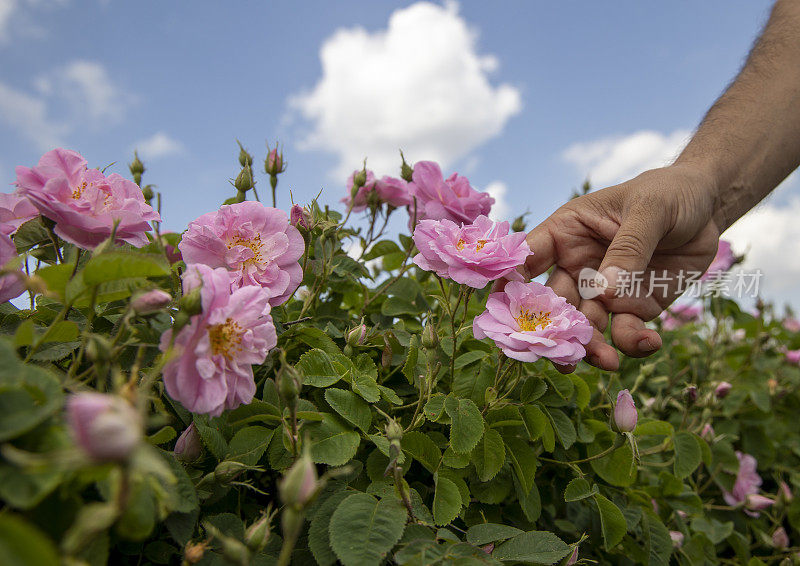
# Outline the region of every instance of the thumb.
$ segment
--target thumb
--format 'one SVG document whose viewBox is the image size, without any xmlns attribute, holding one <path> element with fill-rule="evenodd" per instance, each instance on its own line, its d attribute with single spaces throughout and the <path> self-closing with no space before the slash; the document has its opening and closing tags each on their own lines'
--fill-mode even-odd
<svg viewBox="0 0 800 566">
<path fill-rule="evenodd" d="M 645 271 L 663 234 L 657 219 L 650 213 L 642 211 L 641 214 L 632 213 L 628 214 L 621 224 L 609 246 L 598 270 L 609 281 L 605 297 L 612 297 L 617 290 L 621 273 L 641 273 Z M 630 275 L 628 281 L 633 282 Z"/>
</svg>

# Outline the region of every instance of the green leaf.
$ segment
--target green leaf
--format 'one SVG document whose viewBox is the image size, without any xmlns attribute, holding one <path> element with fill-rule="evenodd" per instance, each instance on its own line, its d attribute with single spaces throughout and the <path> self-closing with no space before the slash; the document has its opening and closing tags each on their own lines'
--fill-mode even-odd
<svg viewBox="0 0 800 566">
<path fill-rule="evenodd" d="M 492 554 L 494 558 L 509 562 L 519 562 L 541 564 L 553 564 L 565 557 L 572 551 L 572 547 L 567 544 L 551 532 L 545 531 L 530 531 L 518 535 L 496 547 Z"/>
<path fill-rule="evenodd" d="M 541 409 L 536 405 L 526 405 L 522 412 L 522 416 L 525 427 L 529 436 L 532 441 L 538 440 L 544 432 L 547 422 L 547 418 Z"/>
<path fill-rule="evenodd" d="M 60 561 L 54 545 L 49 538 L 36 528 L 17 516 L 7 512 L 0 515 L 0 563 L 4 566 L 59 566 Z"/>
<path fill-rule="evenodd" d="M 574 391 L 574 385 L 571 379 L 566 375 L 554 371 L 550 371 L 547 376 L 548 381 L 549 380 L 557 394 L 566 400 L 570 399 Z"/>
<path fill-rule="evenodd" d="M 366 261 L 378 258 L 393 253 L 403 253 L 397 243 L 391 240 L 381 240 L 373 245 L 367 253 L 365 253 L 363 259 Z"/>
<path fill-rule="evenodd" d="M 324 396 L 329 405 L 341 416 L 354 425 L 366 433 L 368 430 L 372 421 L 372 413 L 370 407 L 362 398 L 351 392 L 343 389 L 330 388 L 325 390 Z"/>
<path fill-rule="evenodd" d="M 360 441 L 359 434 L 346 426 L 335 415 L 324 413 L 322 422 L 309 426 L 310 431 L 311 447 L 311 457 L 315 463 L 322 463 L 334 466 L 343 465 L 353 458 L 358 448 Z"/>
<path fill-rule="evenodd" d="M 454 452 L 451 446 L 448 446 L 443 454 L 442 461 L 445 465 L 451 468 L 458 469 L 464 468 L 468 466 L 470 462 L 470 454 L 461 454 Z"/>
<path fill-rule="evenodd" d="M 317 349 L 312 349 L 302 355 L 295 367 L 304 375 L 303 384 L 321 388 L 331 386 L 346 375 L 335 368 L 329 356 L 323 350 Z"/>
<path fill-rule="evenodd" d="M 169 267 L 166 262 L 161 256 L 138 253 L 114 252 L 107 252 L 90 258 L 82 270 L 83 282 L 88 286 L 115 280 L 142 277 L 158 277 L 170 275 Z"/>
<path fill-rule="evenodd" d="M 617 506 L 607 498 L 600 494 L 594 495 L 600 515 L 601 525 L 605 548 L 608 551 L 621 542 L 626 532 L 627 528 L 625 517 Z"/>
<path fill-rule="evenodd" d="M 693 434 L 685 431 L 681 431 L 676 434 L 673 440 L 675 453 L 674 472 L 677 477 L 682 479 L 692 474 L 702 461 L 702 452 L 699 443 Z"/>
<path fill-rule="evenodd" d="M 642 533 L 645 543 L 645 549 L 649 557 L 649 566 L 669 566 L 669 558 L 672 552 L 673 546 L 669 531 L 667 528 L 655 514 L 648 511 L 643 513 L 642 518 Z"/>
<path fill-rule="evenodd" d="M 474 350 L 463 354 L 457 357 L 454 363 L 454 366 L 456 370 L 460 369 L 466 366 L 475 362 L 483 359 L 488 356 L 488 352 L 483 351 L 479 350 Z"/>
<path fill-rule="evenodd" d="M 331 518 L 334 512 L 343 500 L 350 496 L 351 492 L 342 490 L 333 494 L 323 502 L 314 514 L 311 520 L 308 535 L 308 544 L 319 566 L 333 566 L 337 560 L 330 543 L 330 534 L 329 530 Z"/>
<path fill-rule="evenodd" d="M 635 465 L 632 451 L 629 444 L 624 444 L 609 455 L 590 462 L 592 469 L 604 480 L 610 484 L 619 487 L 626 487 L 631 485 L 635 482 L 637 475 L 637 469 Z M 589 446 L 589 455 L 592 456 L 597 454 L 606 449 L 600 445 L 596 443 Z"/>
<path fill-rule="evenodd" d="M 48 291 L 55 293 L 59 297 L 63 299 L 65 293 L 66 285 L 72 277 L 72 273 L 74 268 L 73 264 L 66 263 L 62 264 L 45 266 L 36 271 L 36 275 L 42 278 L 46 283 Z"/>
<path fill-rule="evenodd" d="M 331 337 L 319 328 L 313 327 L 306 327 L 294 326 L 291 331 L 295 333 L 298 340 L 312 348 L 319 349 L 331 356 L 336 356 L 341 355 L 341 351 Z"/>
<path fill-rule="evenodd" d="M 430 472 L 433 473 L 438 468 L 442 457 L 442 453 L 432 439 L 427 435 L 417 431 L 412 431 L 405 434 L 401 441 L 402 449 L 407 452 Z"/>
<path fill-rule="evenodd" d="M 421 313 L 425 310 L 425 305 L 416 298 L 411 300 L 405 297 L 397 296 L 389 296 L 381 305 L 381 312 L 384 316 L 393 317 L 403 315 L 417 315 Z"/>
<path fill-rule="evenodd" d="M 432 422 L 437 422 L 445 413 L 445 401 L 447 397 L 441 393 L 437 393 L 432 395 L 425 405 L 423 411 L 427 419 Z"/>
<path fill-rule="evenodd" d="M 417 378 L 417 367 L 419 355 L 418 342 L 417 336 L 413 336 L 410 341 L 407 358 L 403 367 L 402 372 L 410 384 L 415 385 Z"/>
<path fill-rule="evenodd" d="M 704 517 L 700 517 L 692 520 L 691 525 L 692 530 L 696 532 L 700 532 L 707 536 L 712 543 L 719 544 L 730 536 L 734 530 L 734 523 L 730 521 L 724 523 L 712 518 L 708 519 Z"/>
<path fill-rule="evenodd" d="M 381 392 L 376 382 L 377 374 L 377 368 L 368 355 L 363 354 L 356 359 L 355 369 L 351 383 L 352 389 L 369 403 L 375 403 L 379 401 L 381 397 Z"/>
<path fill-rule="evenodd" d="M 499 432 L 495 429 L 490 429 L 486 430 L 482 438 L 472 452 L 472 462 L 474 463 L 479 479 L 483 482 L 490 481 L 499 472 L 503 465 L 505 460 L 505 446 L 502 438 Z"/>
<path fill-rule="evenodd" d="M 538 465 L 538 461 L 535 451 L 525 440 L 515 437 L 505 438 L 505 442 L 514 473 L 520 483 L 522 488 L 527 495 L 534 485 L 534 479 Z"/>
<path fill-rule="evenodd" d="M 458 515 L 460 511 L 462 503 L 461 495 L 458 488 L 454 482 L 436 473 L 435 480 L 435 491 L 432 510 L 436 525 L 446 525 L 453 521 Z"/>
<path fill-rule="evenodd" d="M 211 420 L 205 415 L 194 415 L 194 424 L 204 446 L 220 461 L 225 459 L 228 451 L 227 441 L 221 431 L 215 426 L 216 422 Z"/>
<path fill-rule="evenodd" d="M 547 411 L 552 423 L 553 427 L 560 442 L 565 449 L 569 449 L 573 445 L 577 438 L 576 431 L 572 422 L 563 411 L 551 407 Z"/>
<path fill-rule="evenodd" d="M 451 419 L 450 443 L 455 452 L 462 453 L 471 452 L 483 435 L 484 429 L 483 418 L 479 409 L 472 400 L 448 396 L 445 401 L 445 410 Z"/>
<path fill-rule="evenodd" d="M 490 523 L 482 523 L 473 526 L 468 529 L 466 535 L 466 541 L 474 545 L 484 545 L 492 542 L 503 541 L 521 534 L 525 532 L 517 528 L 509 525 Z"/>
<path fill-rule="evenodd" d="M 591 398 L 591 394 L 588 386 L 582 378 L 574 373 L 567 375 L 573 383 L 575 390 L 575 402 L 579 410 L 585 409 L 588 405 Z"/>
<path fill-rule="evenodd" d="M 521 508 L 525 516 L 530 522 L 534 523 L 540 518 L 542 507 L 541 498 L 538 489 L 534 483 L 526 493 L 517 476 L 515 476 L 514 481 L 515 492 Z"/>
<path fill-rule="evenodd" d="M 401 537 L 405 528 L 407 513 L 399 501 L 389 498 L 378 500 L 372 496 L 364 493 L 357 493 L 350 496 L 339 504 L 331 517 L 329 530 L 331 547 L 344 566 L 374 566 L 381 563 Z"/>
<path fill-rule="evenodd" d="M 636 436 L 671 436 L 674 432 L 673 426 L 669 423 L 664 421 L 648 419 L 641 419 L 632 433 Z"/>
<path fill-rule="evenodd" d="M 240 462 L 255 467 L 267 449 L 274 433 L 274 429 L 269 429 L 259 426 L 248 426 L 238 431 L 233 437 L 230 442 L 226 459 Z"/>
<path fill-rule="evenodd" d="M 590 486 L 589 482 L 583 478 L 574 478 L 566 487 L 564 494 L 564 498 L 566 502 L 571 502 L 581 500 L 593 496 L 598 493 L 598 487 L 595 485 Z"/>
<path fill-rule="evenodd" d="M 380 391 L 381 397 L 386 401 L 392 404 L 397 405 L 402 405 L 403 403 L 402 399 L 396 394 L 394 390 L 388 387 L 379 384 L 378 387 Z"/>
</svg>

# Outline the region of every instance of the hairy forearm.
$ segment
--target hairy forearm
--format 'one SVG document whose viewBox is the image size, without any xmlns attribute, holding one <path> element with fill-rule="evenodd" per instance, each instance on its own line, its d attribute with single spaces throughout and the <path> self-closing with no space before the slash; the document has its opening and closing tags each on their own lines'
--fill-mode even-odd
<svg viewBox="0 0 800 566">
<path fill-rule="evenodd" d="M 800 164 L 800 0 L 777 0 L 765 29 L 753 48 L 745 65 L 734 82 L 710 109 L 695 135 L 675 163 L 698 165 L 709 176 L 714 193 L 714 221 L 722 232 L 761 200 Z"/>
</svg>

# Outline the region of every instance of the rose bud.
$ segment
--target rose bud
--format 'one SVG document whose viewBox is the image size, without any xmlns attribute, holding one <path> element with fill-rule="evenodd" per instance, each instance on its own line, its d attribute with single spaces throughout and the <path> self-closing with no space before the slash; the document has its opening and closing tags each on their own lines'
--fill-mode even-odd
<svg viewBox="0 0 800 566">
<path fill-rule="evenodd" d="M 238 158 L 239 162 L 242 167 L 251 167 L 253 163 L 253 159 L 252 155 L 247 152 L 240 142 L 237 139 L 237 143 L 239 146 L 240 150 Z"/>
<path fill-rule="evenodd" d="M 726 397 L 732 388 L 732 384 L 726 381 L 722 381 L 716 386 L 715 391 L 715 395 L 718 399 L 722 399 Z"/>
<path fill-rule="evenodd" d="M 697 399 L 698 395 L 698 391 L 696 385 L 688 385 L 683 392 L 683 396 L 686 402 L 691 405 L 695 403 Z"/>
<path fill-rule="evenodd" d="M 306 229 L 309 229 L 311 220 L 309 212 L 303 207 L 298 204 L 294 204 L 290 210 L 290 223 L 295 226 L 301 226 Z"/>
<path fill-rule="evenodd" d="M 362 323 L 352 329 L 348 331 L 346 338 L 346 343 L 352 347 L 359 346 L 364 344 L 367 332 L 367 327 Z"/>
<path fill-rule="evenodd" d="M 627 389 L 625 389 L 619 392 L 613 413 L 613 422 L 618 432 L 631 432 L 635 429 L 638 419 L 638 413 L 631 395 Z"/>
<path fill-rule="evenodd" d="M 296 507 L 302 507 L 309 503 L 317 492 L 318 484 L 316 467 L 311 459 L 310 455 L 306 452 L 292 465 L 279 482 L 278 486 L 281 499 L 285 504 Z"/>
<path fill-rule="evenodd" d="M 284 171 L 285 171 L 285 165 L 282 153 L 278 153 L 278 149 L 276 144 L 276 148 L 270 150 L 268 145 L 268 154 L 264 162 L 265 173 L 271 176 L 276 176 Z"/>
<path fill-rule="evenodd" d="M 188 542 L 184 548 L 184 561 L 190 565 L 198 563 L 202 560 L 208 547 L 208 542 L 204 541 L 198 543 Z"/>
<path fill-rule="evenodd" d="M 183 432 L 177 440 L 174 450 L 175 457 L 180 461 L 189 463 L 197 460 L 200 456 L 202 452 L 202 444 L 194 423 L 191 423 Z"/>
<path fill-rule="evenodd" d="M 745 505 L 747 509 L 754 511 L 759 511 L 765 509 L 770 506 L 774 504 L 774 500 L 771 499 L 765 496 L 755 494 L 751 494 L 746 497 Z"/>
<path fill-rule="evenodd" d="M 779 481 L 779 494 L 783 497 L 785 501 L 789 502 L 793 500 L 793 494 L 788 484 L 784 481 Z"/>
<path fill-rule="evenodd" d="M 162 310 L 169 305 L 172 300 L 171 295 L 160 289 L 153 289 L 135 297 L 131 302 L 131 309 L 138 315 L 147 315 L 156 313 Z"/>
<path fill-rule="evenodd" d="M 413 168 L 407 163 L 405 159 L 402 151 L 400 152 L 402 161 L 401 170 L 401 178 L 407 182 L 412 182 L 413 178 Z"/>
<path fill-rule="evenodd" d="M 679 548 L 682 546 L 684 539 L 684 534 L 679 531 L 669 531 L 669 535 L 675 548 Z"/>
<path fill-rule="evenodd" d="M 703 428 L 700 435 L 703 439 L 708 440 L 715 438 L 715 431 L 710 423 L 706 423 Z"/>
<path fill-rule="evenodd" d="M 578 560 L 579 554 L 579 547 L 575 546 L 566 563 L 567 566 L 570 566 L 576 564 Z"/>
<path fill-rule="evenodd" d="M 252 551 L 258 553 L 265 547 L 269 539 L 271 533 L 270 524 L 270 518 L 268 515 L 264 515 L 251 525 L 245 532 L 244 541 L 247 547 Z"/>
<path fill-rule="evenodd" d="M 782 549 L 786 548 L 790 546 L 790 541 L 785 529 L 781 526 L 774 531 L 772 535 L 772 544 L 774 548 L 778 549 Z"/>
<path fill-rule="evenodd" d="M 239 174 L 236 179 L 234 183 L 235 188 L 241 193 L 245 193 L 249 190 L 253 188 L 252 174 L 249 167 L 244 167 Z"/>
<path fill-rule="evenodd" d="M 71 396 L 67 403 L 67 420 L 76 441 L 86 454 L 97 462 L 126 460 L 142 439 L 141 421 L 138 414 L 131 405 L 121 398 L 109 394 L 97 393 L 79 393 Z"/>
<path fill-rule="evenodd" d="M 423 347 L 427 350 L 432 350 L 436 348 L 439 342 L 438 334 L 435 327 L 431 323 L 429 319 L 425 325 L 423 329 L 422 337 L 421 342 Z"/>
</svg>

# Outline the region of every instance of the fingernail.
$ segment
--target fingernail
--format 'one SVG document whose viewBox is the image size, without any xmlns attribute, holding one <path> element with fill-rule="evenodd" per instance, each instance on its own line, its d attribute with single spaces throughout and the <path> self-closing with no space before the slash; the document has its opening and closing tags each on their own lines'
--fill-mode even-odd
<svg viewBox="0 0 800 566">
<path fill-rule="evenodd" d="M 640 352 L 651 352 L 657 350 L 658 346 L 651 343 L 651 342 L 648 338 L 644 338 L 638 342 L 637 346 Z"/>
</svg>

